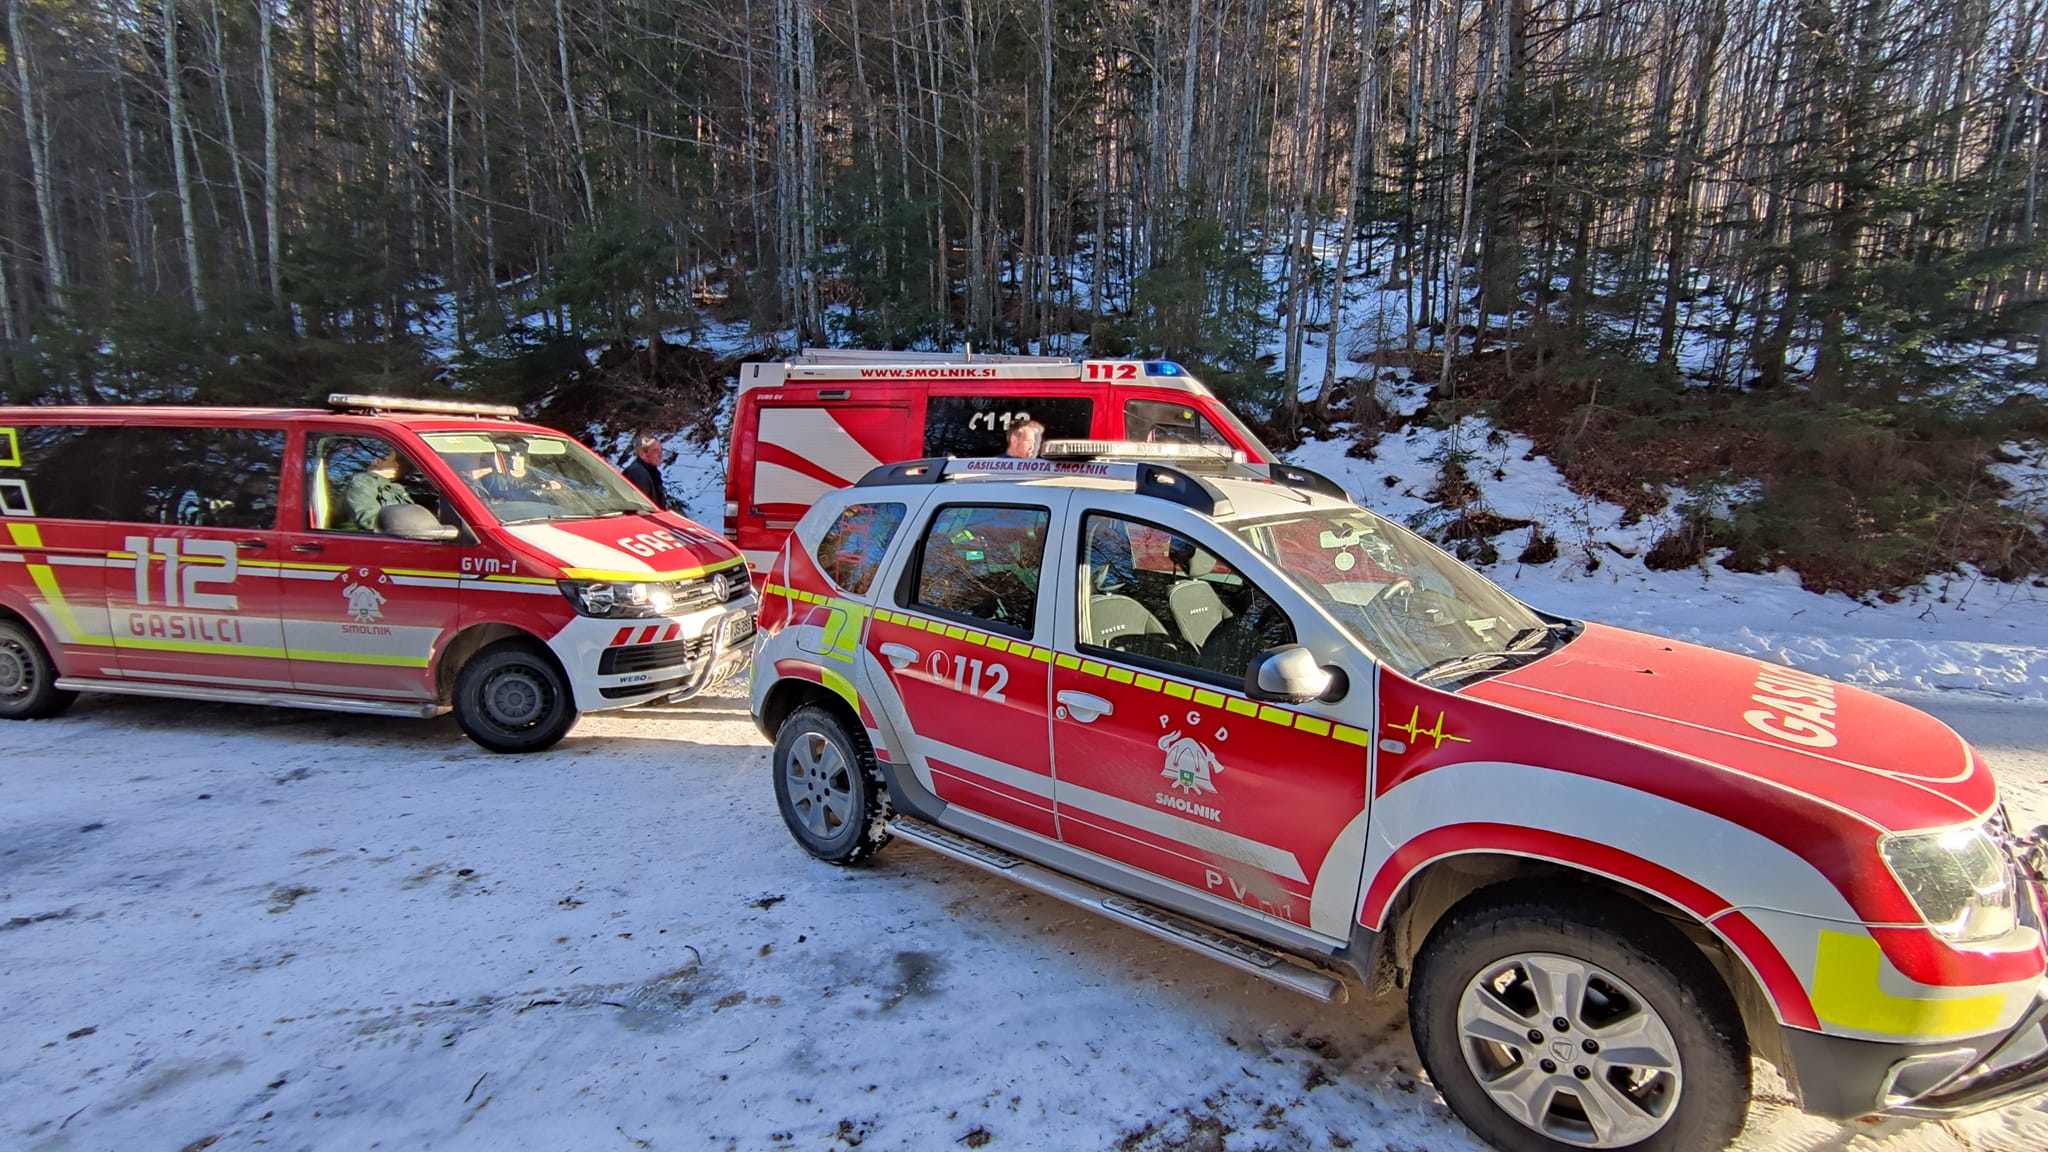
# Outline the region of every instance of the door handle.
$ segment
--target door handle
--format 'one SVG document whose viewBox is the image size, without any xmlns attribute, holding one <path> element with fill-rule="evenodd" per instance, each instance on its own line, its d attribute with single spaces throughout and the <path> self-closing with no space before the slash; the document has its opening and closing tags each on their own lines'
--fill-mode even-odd
<svg viewBox="0 0 2048 1152">
<path fill-rule="evenodd" d="M 1066 708 L 1072 718 L 1083 723 L 1091 723 L 1099 717 L 1111 714 L 1114 709 L 1110 701 L 1087 693 L 1071 690 L 1062 690 L 1056 694 L 1057 701 Z"/>
<path fill-rule="evenodd" d="M 895 669 L 900 670 L 919 660 L 919 651 L 899 643 L 889 642 L 879 645 L 879 653 L 889 660 Z"/>
<path fill-rule="evenodd" d="M 298 543 L 291 546 L 291 550 L 298 553 L 315 554 L 324 552 L 324 546 L 317 543 Z"/>
<path fill-rule="evenodd" d="M 241 539 L 236 542 L 238 548 L 246 550 L 259 550 L 268 547 L 268 541 L 258 538 Z"/>
</svg>

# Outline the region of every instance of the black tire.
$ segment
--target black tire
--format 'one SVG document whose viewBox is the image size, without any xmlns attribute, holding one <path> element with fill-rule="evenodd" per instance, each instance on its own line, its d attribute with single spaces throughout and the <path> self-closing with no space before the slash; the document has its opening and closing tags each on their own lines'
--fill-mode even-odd
<svg viewBox="0 0 2048 1152">
<path fill-rule="evenodd" d="M 507 639 L 485 646 L 463 665 L 455 681 L 453 708 L 463 730 L 476 744 L 497 753 L 525 753 L 543 750 L 561 741 L 579 717 L 569 685 L 548 651 L 529 640 Z"/>
<path fill-rule="evenodd" d="M 1450 1107 L 1481 1139 L 1504 1152 L 1561 1152 L 1565 1149 L 1626 1148 L 1646 1152 L 1713 1152 L 1730 1144 L 1742 1131 L 1751 1093 L 1750 1053 L 1738 1012 L 1721 978 L 1693 944 L 1667 922 L 1620 899 L 1582 891 L 1560 895 L 1509 885 L 1476 894 L 1438 922 L 1417 956 L 1409 997 L 1411 1026 L 1422 1063 Z M 1633 1024 L 1663 1025 L 1631 1040 L 1631 1052 L 1675 1052 L 1676 1073 L 1630 1071 L 1626 1057 L 1611 1064 L 1596 1039 L 1611 1028 Z M 1538 1001 L 1535 976 L 1569 973 L 1574 964 L 1585 970 L 1585 993 L 1565 999 L 1573 1016 L 1561 1032 L 1543 1012 L 1558 1000 Z M 1497 1097 L 1523 1100 L 1557 1139 L 1514 1114 Z M 1524 1026 L 1512 1045 L 1486 1038 Z M 1600 1112 L 1608 1138 L 1587 1118 Z M 1502 981 L 1488 994 L 1482 976 Z M 1461 1012 L 1470 1007 L 1470 1034 Z"/>
<path fill-rule="evenodd" d="M 76 699 L 77 692 L 56 687 L 57 671 L 49 653 L 33 630 L 14 620 L 0 619 L 0 719 L 38 719 L 57 715 Z"/>
<path fill-rule="evenodd" d="M 864 733 L 850 732 L 837 715 L 825 706 L 810 703 L 791 712 L 779 729 L 771 762 L 777 806 L 794 839 L 815 858 L 838 865 L 852 865 L 869 859 L 891 839 L 886 826 L 889 810 L 885 786 Z"/>
</svg>

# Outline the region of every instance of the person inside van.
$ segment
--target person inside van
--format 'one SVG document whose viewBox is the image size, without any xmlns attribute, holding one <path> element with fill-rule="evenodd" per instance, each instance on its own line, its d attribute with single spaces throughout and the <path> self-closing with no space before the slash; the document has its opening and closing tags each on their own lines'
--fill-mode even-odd
<svg viewBox="0 0 2048 1152">
<path fill-rule="evenodd" d="M 1046 427 L 1036 420 L 1027 420 L 1009 427 L 1005 456 L 1013 458 L 1036 458 L 1039 454 Z"/>
<path fill-rule="evenodd" d="M 501 501 L 547 501 L 542 492 L 561 489 L 562 485 L 556 480 L 543 478 L 529 470 L 530 458 L 526 442 L 507 438 L 494 441 L 496 451 L 489 468 L 481 470 L 477 478 L 477 487 L 489 497 Z"/>
<path fill-rule="evenodd" d="M 355 530 L 368 533 L 378 533 L 378 513 L 384 507 L 404 503 L 415 503 L 410 493 L 397 481 L 402 465 L 398 451 L 394 447 L 349 479 L 343 495 L 348 509 L 348 524 Z"/>
</svg>

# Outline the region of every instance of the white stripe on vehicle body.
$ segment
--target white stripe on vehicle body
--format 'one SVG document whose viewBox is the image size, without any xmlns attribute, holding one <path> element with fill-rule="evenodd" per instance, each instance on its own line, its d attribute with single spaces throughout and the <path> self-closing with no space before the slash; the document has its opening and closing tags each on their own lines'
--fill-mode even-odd
<svg viewBox="0 0 2048 1152">
<path fill-rule="evenodd" d="M 1306 884 L 1307 878 L 1293 853 L 1128 800 L 1068 784 L 1058 784 L 1054 798 L 1060 808 L 1090 813 L 1188 846 L 1243 862 L 1287 879 Z M 930 755 L 1039 796 L 1053 787 L 1053 778 L 1033 773 L 927 737 L 921 737 L 921 745 Z"/>
</svg>

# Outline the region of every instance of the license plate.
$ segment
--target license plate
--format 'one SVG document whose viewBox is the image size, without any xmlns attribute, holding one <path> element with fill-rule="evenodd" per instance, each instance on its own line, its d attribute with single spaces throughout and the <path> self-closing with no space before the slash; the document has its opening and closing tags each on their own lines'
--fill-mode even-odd
<svg viewBox="0 0 2048 1152">
<path fill-rule="evenodd" d="M 755 621 L 752 613 L 739 613 L 729 619 L 726 631 L 726 643 L 733 644 L 745 640 L 753 634 L 755 627 Z"/>
</svg>

